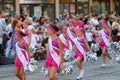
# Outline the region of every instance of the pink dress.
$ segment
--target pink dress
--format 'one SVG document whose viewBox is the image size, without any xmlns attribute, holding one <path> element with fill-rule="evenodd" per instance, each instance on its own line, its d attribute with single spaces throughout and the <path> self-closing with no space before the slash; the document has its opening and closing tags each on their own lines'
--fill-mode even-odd
<svg viewBox="0 0 120 80">
<path fill-rule="evenodd" d="M 84 22 L 80 21 L 76 21 L 73 23 L 75 27 L 80 26 L 78 27 L 83 29 L 84 27 Z"/>
<path fill-rule="evenodd" d="M 52 57 L 50 53 L 50 52 L 49 50 L 48 55 L 45 61 L 45 66 L 48 67 L 53 67 L 58 68 L 59 67 Z M 56 38 L 52 41 L 52 45 L 56 48 L 53 48 L 59 56 L 58 46 L 58 42 L 59 38 L 58 37 Z"/>
<path fill-rule="evenodd" d="M 82 61 L 84 61 L 84 55 L 77 49 L 79 48 L 76 48 L 74 57 L 77 58 L 78 57 L 82 58 Z M 85 38 L 81 38 L 77 41 L 81 43 L 80 44 L 83 48 L 85 51 L 85 46 L 84 41 L 85 43 Z"/>
<path fill-rule="evenodd" d="M 25 33 L 28 37 L 29 30 L 25 30 Z"/>
<path fill-rule="evenodd" d="M 98 43 L 99 42 L 99 38 L 101 34 L 100 31 L 96 31 L 94 32 L 95 36 L 95 42 Z"/>
<path fill-rule="evenodd" d="M 99 43 L 99 45 L 102 47 L 106 47 L 107 49 L 107 46 L 102 38 L 100 42 Z M 106 29 L 105 31 L 104 29 L 105 34 L 107 35 L 106 37 L 108 40 L 109 36 L 110 29 Z"/>
<path fill-rule="evenodd" d="M 15 61 L 15 66 L 18 67 L 24 66 L 23 65 L 19 58 L 18 57 L 17 55 Z M 25 49 L 25 42 L 23 41 L 20 45 L 19 43 L 19 47 L 23 49 Z M 28 60 L 27 57 L 26 53 L 24 52 L 26 51 L 22 51 L 23 55 L 25 56 L 26 60 Z"/>
</svg>

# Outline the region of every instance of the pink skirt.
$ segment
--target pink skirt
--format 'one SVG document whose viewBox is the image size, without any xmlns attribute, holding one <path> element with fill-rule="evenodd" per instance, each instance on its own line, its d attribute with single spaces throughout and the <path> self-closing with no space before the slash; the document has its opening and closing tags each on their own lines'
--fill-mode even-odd
<svg viewBox="0 0 120 80">
<path fill-rule="evenodd" d="M 79 57 L 83 59 L 81 60 L 84 61 L 84 55 L 81 53 L 77 51 L 76 52 L 74 56 L 75 58 Z"/>
<path fill-rule="evenodd" d="M 104 41 L 102 39 L 99 43 L 99 46 L 108 48 Z"/>
<path fill-rule="evenodd" d="M 59 67 L 55 61 L 53 59 L 51 55 L 49 55 L 46 59 L 44 65 L 47 67 L 53 67 L 58 68 Z"/>
<path fill-rule="evenodd" d="M 22 64 L 21 60 L 17 57 L 16 56 L 15 62 L 14 62 L 16 67 L 20 67 L 24 65 Z M 24 54 L 26 53 L 22 51 L 24 56 L 25 56 L 25 57 L 28 62 L 26 55 Z"/>
<path fill-rule="evenodd" d="M 16 67 L 20 67 L 23 66 L 23 65 L 19 58 L 17 57 L 15 60 L 15 65 Z"/>
</svg>

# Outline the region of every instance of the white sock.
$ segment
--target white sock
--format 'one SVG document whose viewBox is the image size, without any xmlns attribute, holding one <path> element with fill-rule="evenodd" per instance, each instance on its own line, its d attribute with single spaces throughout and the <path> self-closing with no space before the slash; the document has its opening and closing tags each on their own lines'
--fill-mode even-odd
<svg viewBox="0 0 120 80">
<path fill-rule="evenodd" d="M 78 77 L 76 78 L 78 79 L 83 78 L 84 72 L 83 68 L 81 71 L 80 69 L 80 73 Z"/>
</svg>

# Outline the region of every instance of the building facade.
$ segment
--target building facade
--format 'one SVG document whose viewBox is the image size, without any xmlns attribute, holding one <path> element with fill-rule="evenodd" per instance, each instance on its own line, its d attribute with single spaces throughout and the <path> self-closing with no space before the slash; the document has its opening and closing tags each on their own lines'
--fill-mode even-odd
<svg viewBox="0 0 120 80">
<path fill-rule="evenodd" d="M 18 13 L 26 13 L 30 16 L 38 16 L 38 17 L 42 15 L 43 13 L 44 15 L 44 11 L 46 11 L 50 17 L 51 18 L 55 18 L 55 17 L 59 18 L 59 16 L 63 14 L 64 9 L 67 9 L 70 14 L 71 15 L 75 15 L 77 13 L 82 13 L 86 14 L 95 12 L 95 13 L 99 14 L 104 13 L 106 14 L 114 11 L 119 11 L 120 9 L 120 0 L 0 0 L 0 10 L 4 10 L 6 14 L 17 12 Z"/>
</svg>

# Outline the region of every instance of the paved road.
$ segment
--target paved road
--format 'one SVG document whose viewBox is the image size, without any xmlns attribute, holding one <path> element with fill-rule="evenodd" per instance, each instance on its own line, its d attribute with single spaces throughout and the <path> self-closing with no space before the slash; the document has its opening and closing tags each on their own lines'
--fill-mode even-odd
<svg viewBox="0 0 120 80">
<path fill-rule="evenodd" d="M 93 63 L 84 62 L 86 63 L 84 63 L 84 67 L 85 71 L 84 80 L 120 80 L 120 64 L 118 63 L 108 64 L 109 65 L 105 68 L 100 68 L 101 63 L 102 65 L 101 58 L 99 58 L 97 62 Z M 5 65 L 1 66 L 0 64 L 0 80 L 18 80 L 14 75 L 14 65 Z M 40 70 L 43 64 L 43 61 L 39 61 L 39 69 L 36 71 L 32 73 L 28 73 L 27 71 L 27 80 L 48 80 L 48 78 L 42 75 L 44 74 L 40 73 Z M 72 74 L 68 75 L 63 75 L 57 74 L 57 76 L 58 76 L 60 80 L 75 80 L 79 73 L 79 71 L 77 66 L 75 63 L 74 68 L 74 70 Z M 109 59 L 108 62 L 109 63 Z"/>
</svg>

